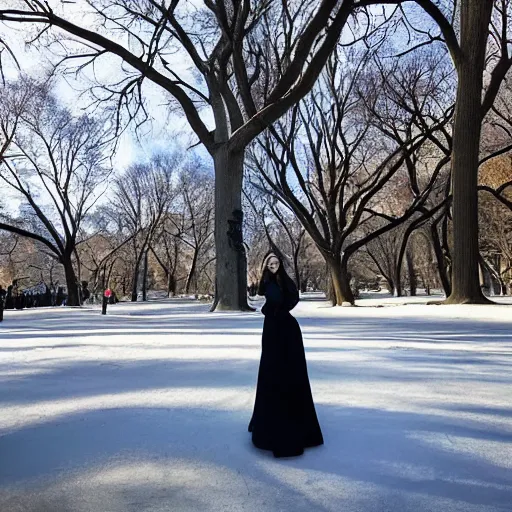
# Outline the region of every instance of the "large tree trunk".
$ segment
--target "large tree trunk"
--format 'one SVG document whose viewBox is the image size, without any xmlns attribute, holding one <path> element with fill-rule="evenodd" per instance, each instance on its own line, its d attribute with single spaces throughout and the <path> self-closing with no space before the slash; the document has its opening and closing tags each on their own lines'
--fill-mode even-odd
<svg viewBox="0 0 512 512">
<path fill-rule="evenodd" d="M 65 273 L 67 292 L 68 295 L 66 304 L 69 306 L 80 306 L 78 285 L 76 276 L 74 268 L 72 262 L 71 256 L 63 256 L 62 261 Z"/>
<path fill-rule="evenodd" d="M 477 187 L 479 150 L 481 129 L 481 104 L 485 53 L 493 0 L 461 0 L 461 57 L 457 63 L 458 82 L 453 137 L 452 166 L 451 170 L 453 191 L 453 227 L 454 243 L 451 294 L 445 302 L 449 304 L 484 303 L 488 302 L 480 290 L 478 262 L 479 255 L 478 238 L 478 208 Z"/>
<path fill-rule="evenodd" d="M 172 272 L 168 272 L 167 287 L 167 297 L 175 296 L 176 292 L 176 281 Z"/>
<path fill-rule="evenodd" d="M 215 236 L 216 258 L 216 282 L 215 299 L 212 310 L 231 311 L 245 311 L 252 310 L 247 303 L 247 265 L 242 233 L 242 188 L 244 156 L 243 152 L 228 152 L 225 143 L 214 153 L 214 161 L 216 182 L 215 191 Z"/>
<path fill-rule="evenodd" d="M 340 255 L 324 255 L 325 260 L 328 268 L 332 286 L 332 295 L 331 300 L 334 306 L 343 304 L 345 302 L 354 305 L 354 296 L 350 287 L 349 276 L 348 271 L 347 258 L 341 258 Z"/>
<path fill-rule="evenodd" d="M 191 265 L 187 278 L 185 289 L 185 294 L 189 294 L 191 285 L 196 271 L 198 255 L 199 251 L 197 247 L 195 247 Z"/>
<path fill-rule="evenodd" d="M 398 297 L 402 297 L 403 293 L 402 284 L 401 266 L 400 268 L 398 268 L 398 264 L 395 269 L 394 286 L 393 292 L 393 296 Z"/>
</svg>

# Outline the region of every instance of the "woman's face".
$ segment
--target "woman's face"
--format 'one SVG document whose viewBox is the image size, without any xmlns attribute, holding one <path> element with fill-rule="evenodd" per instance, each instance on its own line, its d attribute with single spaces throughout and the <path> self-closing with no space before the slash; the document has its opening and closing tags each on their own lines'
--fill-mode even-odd
<svg viewBox="0 0 512 512">
<path fill-rule="evenodd" d="M 275 257 L 271 257 L 268 261 L 267 266 L 270 271 L 274 274 L 278 271 L 280 264 L 279 260 Z"/>
</svg>

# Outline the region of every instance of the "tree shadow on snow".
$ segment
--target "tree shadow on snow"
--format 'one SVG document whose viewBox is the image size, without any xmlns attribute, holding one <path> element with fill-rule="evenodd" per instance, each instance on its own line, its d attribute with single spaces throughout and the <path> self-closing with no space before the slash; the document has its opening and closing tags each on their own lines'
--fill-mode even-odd
<svg viewBox="0 0 512 512">
<path fill-rule="evenodd" d="M 0 336 L 2 354 L 20 351 L 19 363 L 0 363 L 0 402 L 5 408 L 21 405 L 19 419 L 0 435 L 0 511 L 49 512 L 121 512 L 179 510 L 313 511 L 376 512 L 387 510 L 426 512 L 432 510 L 485 511 L 507 510 L 512 500 L 512 478 L 510 470 L 512 432 L 495 421 L 512 417 L 511 408 L 486 407 L 470 404 L 429 403 L 442 413 L 438 414 L 317 403 L 326 446 L 308 450 L 302 458 L 278 460 L 252 447 L 247 429 L 253 397 L 240 399 L 238 408 L 208 406 L 208 394 L 233 388 L 234 394 L 254 390 L 259 356 L 259 336 L 263 320 L 261 315 L 197 315 L 156 309 L 149 315 L 99 317 L 96 311 L 61 312 L 54 318 L 33 318 L 28 329 L 17 319 L 4 324 Z M 348 315 L 338 318 L 299 317 L 304 334 L 312 386 L 333 382 L 367 384 L 369 392 L 388 383 L 429 385 L 431 381 L 471 382 L 511 383 L 508 324 L 496 323 L 481 329 L 478 321 L 466 320 L 463 328 L 449 319 L 366 319 Z M 203 405 L 193 402 L 180 406 L 159 402 L 159 392 L 184 394 L 183 388 L 197 388 L 206 394 Z M 44 407 L 88 398 L 87 407 L 53 415 Z M 208 343 L 207 337 L 224 333 L 252 336 L 248 343 Z M 325 355 L 360 351 L 360 360 L 325 360 Z M 126 343 L 109 345 L 108 336 L 118 330 L 121 317 Z M 186 349 L 205 351 L 205 357 L 177 357 L 175 352 Z M 116 396 L 133 392 L 135 405 L 127 406 Z M 25 358 L 30 350 L 42 352 L 40 360 L 27 364 Z M 155 391 L 154 401 L 147 405 L 138 393 Z M 484 347 L 476 353 L 466 350 L 466 342 Z M 486 352 L 485 341 L 498 345 L 500 350 Z M 42 409 L 26 413 L 23 408 L 40 404 Z M 245 352 L 228 359 L 226 350 Z M 78 336 L 85 340 L 67 343 L 68 338 Z M 105 397 L 112 397 L 112 406 L 105 407 Z M 42 341 L 53 337 L 57 342 L 47 345 Z M 18 376 L 17 369 L 35 372 Z M 173 336 L 190 335 L 190 342 Z M 443 342 L 443 353 L 434 347 Z M 84 331 L 75 336 L 69 330 Z"/>
<path fill-rule="evenodd" d="M 448 499 L 463 505 L 501 507 L 509 506 L 512 495 L 512 480 L 509 469 L 492 463 L 458 445 L 458 439 L 473 439 L 475 449 L 479 440 L 490 439 L 505 444 L 511 441 L 511 435 L 498 429 L 491 433 L 477 423 L 452 418 L 368 408 L 338 407 L 319 404 L 318 411 L 326 442 L 323 447 L 308 450 L 302 458 L 274 460 L 269 453 L 252 448 L 247 430 L 250 410 L 226 411 L 208 408 L 185 407 L 117 408 L 74 413 L 48 424 L 18 430 L 0 438 L 0 482 L 8 489 L 17 488 L 20 501 L 24 485 L 33 501 L 49 484 L 37 488 L 38 479 L 50 478 L 52 485 L 64 481 L 59 493 L 82 493 L 89 487 L 99 486 L 119 466 L 132 469 L 133 479 L 117 477 L 108 486 L 108 497 L 124 501 L 126 511 L 137 510 L 135 502 L 149 510 L 159 510 L 158 505 L 166 504 L 169 510 L 210 510 L 207 496 L 216 482 L 204 481 L 205 496 L 201 497 L 202 484 L 194 481 L 193 472 L 208 469 L 210 479 L 220 479 L 224 471 L 233 480 L 231 489 L 216 488 L 216 492 L 226 492 L 225 501 L 247 500 L 261 507 L 262 496 L 257 489 L 267 489 L 265 510 L 345 510 L 343 486 L 355 484 L 376 494 L 374 503 L 367 505 L 364 511 L 379 511 L 389 509 L 400 495 L 401 510 L 410 510 L 418 495 L 427 496 L 434 511 L 436 500 Z M 331 484 L 321 487 L 322 499 L 317 501 L 307 490 L 324 479 Z M 185 480 L 180 476 L 179 469 L 185 460 L 192 472 Z M 287 481 L 286 468 L 304 472 Z M 137 469 L 149 463 L 147 475 L 137 475 Z M 346 500 L 366 499 L 363 492 L 359 497 L 345 495 Z M 55 512 L 76 510 L 56 507 Z M 139 477 L 146 482 L 136 484 Z M 95 501 L 92 496 L 81 499 Z M 27 509 L 39 512 L 41 508 Z"/>
</svg>

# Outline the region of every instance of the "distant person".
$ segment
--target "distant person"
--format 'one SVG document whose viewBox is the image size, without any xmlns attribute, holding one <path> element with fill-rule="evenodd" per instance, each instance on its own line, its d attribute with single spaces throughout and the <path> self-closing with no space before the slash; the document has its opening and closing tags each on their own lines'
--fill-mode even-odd
<svg viewBox="0 0 512 512">
<path fill-rule="evenodd" d="M 87 302 L 90 298 L 90 291 L 88 288 L 88 282 L 86 281 L 82 281 L 81 284 L 81 288 L 82 298 L 81 303 Z"/>
<path fill-rule="evenodd" d="M 66 305 L 65 304 L 65 299 L 64 288 L 60 286 L 57 288 L 56 301 L 56 306 Z"/>
<path fill-rule="evenodd" d="M 274 253 L 270 253 L 264 260 L 258 294 L 265 297 L 266 301 L 261 311 L 265 316 L 262 339 L 262 351 L 259 369 L 254 410 L 248 429 L 252 434 L 252 441 L 256 447 L 272 451 L 275 457 L 297 456 L 303 454 L 304 448 L 323 445 L 323 436 L 319 425 L 311 392 L 301 331 L 297 321 L 290 313 L 299 301 L 299 295 L 295 284 L 285 271 L 282 262 Z"/>
<path fill-rule="evenodd" d="M 45 290 L 44 294 L 43 305 L 47 307 L 52 306 L 52 293 L 50 288 L 46 283 L 45 286 Z"/>
<path fill-rule="evenodd" d="M 14 307 L 14 301 L 12 292 L 13 288 L 12 284 L 8 286 L 7 291 L 5 302 L 5 309 L 13 309 Z"/>
<path fill-rule="evenodd" d="M 12 284 L 13 286 L 12 291 L 14 303 L 14 308 L 20 310 L 24 308 L 24 294 L 20 291 L 18 283 L 18 280 L 13 280 Z"/>
</svg>

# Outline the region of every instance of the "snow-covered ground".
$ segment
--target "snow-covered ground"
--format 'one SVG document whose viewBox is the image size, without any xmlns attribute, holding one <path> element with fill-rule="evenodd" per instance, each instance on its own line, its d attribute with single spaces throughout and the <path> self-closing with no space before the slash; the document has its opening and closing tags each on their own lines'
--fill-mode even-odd
<svg viewBox="0 0 512 512">
<path fill-rule="evenodd" d="M 271 454 L 254 449 L 246 429 L 252 409 L 260 350 L 261 314 L 208 314 L 208 304 L 182 299 L 110 306 L 106 318 L 98 308 L 7 311 L 0 327 L 0 512 L 111 512 L 168 511 L 327 512 L 512 512 L 512 306 L 425 306 L 426 297 L 393 299 L 381 295 L 359 301 L 360 308 L 331 308 L 317 296 L 311 295 L 294 310 L 303 330 L 312 388 L 326 444 L 295 459 L 274 459 Z"/>
</svg>

